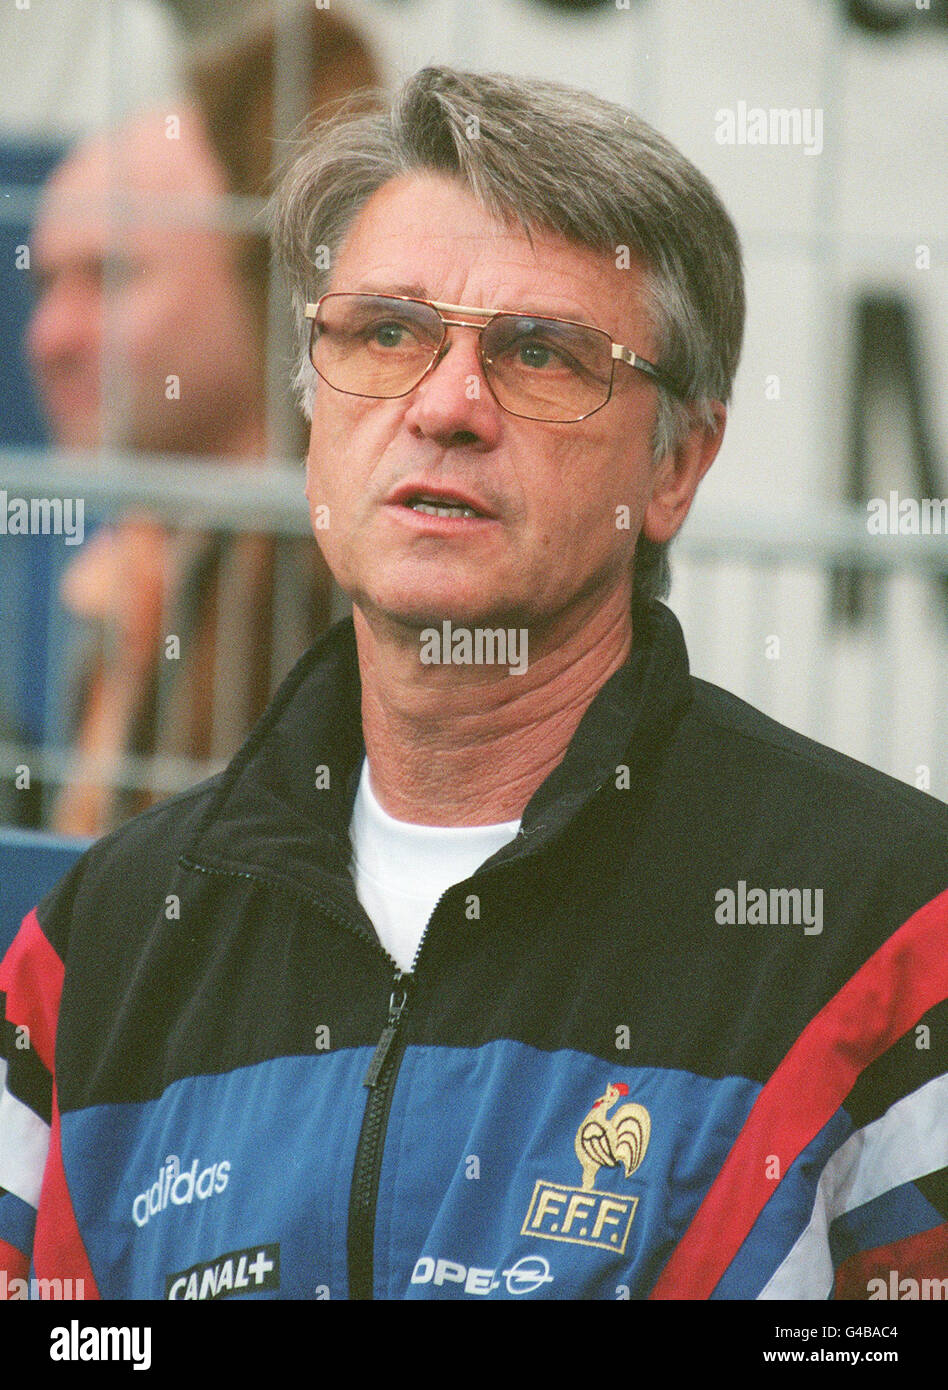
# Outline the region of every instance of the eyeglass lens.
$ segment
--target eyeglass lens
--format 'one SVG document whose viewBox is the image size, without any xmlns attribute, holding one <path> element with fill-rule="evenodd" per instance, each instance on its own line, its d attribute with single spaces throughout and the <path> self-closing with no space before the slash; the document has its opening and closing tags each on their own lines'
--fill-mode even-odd
<svg viewBox="0 0 948 1390">
<path fill-rule="evenodd" d="M 598 329 L 551 319 L 499 313 L 482 330 L 481 349 L 485 373 L 498 402 L 513 414 L 552 421 L 577 420 L 604 404 L 609 397 L 612 374 L 611 339 Z M 403 396 L 417 385 L 434 360 L 444 340 L 445 328 L 438 311 L 425 303 L 370 295 L 333 294 L 323 299 L 313 330 L 310 355 L 317 372 L 336 389 L 354 394 L 381 398 Z"/>
</svg>

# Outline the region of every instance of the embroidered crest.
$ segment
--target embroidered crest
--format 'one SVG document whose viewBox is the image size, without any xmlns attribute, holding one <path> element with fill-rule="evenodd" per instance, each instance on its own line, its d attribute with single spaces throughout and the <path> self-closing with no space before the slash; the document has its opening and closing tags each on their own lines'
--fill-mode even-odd
<svg viewBox="0 0 948 1390">
<path fill-rule="evenodd" d="M 610 1115 L 615 1102 L 629 1093 L 627 1084 L 614 1081 L 593 1104 L 577 1130 L 574 1147 L 582 1172 L 582 1185 L 577 1187 L 538 1180 L 520 1234 L 593 1246 L 623 1254 L 639 1197 L 595 1190 L 594 1183 L 601 1168 L 622 1167 L 626 1179 L 641 1165 L 649 1144 L 651 1123 L 648 1111 L 635 1101 L 623 1104 Z"/>
</svg>

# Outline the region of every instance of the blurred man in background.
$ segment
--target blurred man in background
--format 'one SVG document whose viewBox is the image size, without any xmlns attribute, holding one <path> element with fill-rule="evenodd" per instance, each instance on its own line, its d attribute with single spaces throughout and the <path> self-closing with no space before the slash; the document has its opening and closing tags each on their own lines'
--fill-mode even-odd
<svg viewBox="0 0 948 1390">
<path fill-rule="evenodd" d="M 266 335 L 270 309 L 268 255 L 264 236 L 222 229 L 227 195 L 258 197 L 267 190 L 279 124 L 274 87 L 275 22 L 266 12 L 233 41 L 202 50 L 188 65 L 189 96 L 173 109 L 151 111 L 78 148 L 53 175 L 34 234 L 32 264 L 39 294 L 28 332 L 28 352 L 56 443 L 63 449 L 113 448 L 261 462 L 276 450 L 267 422 Z M 81 761 L 58 799 L 53 822 L 60 831 L 97 834 L 154 799 L 145 777 L 121 775 L 122 754 L 220 760 L 234 752 L 288 666 L 328 621 L 328 574 L 310 547 L 260 536 L 172 532 L 158 519 L 141 512 L 97 533 L 65 574 L 62 600 L 92 633 L 75 687 L 75 740 Z M 298 114 L 312 117 L 377 78 L 362 37 L 334 15 L 306 8 L 296 20 L 306 68 Z M 281 592 L 278 651 L 273 640 L 276 588 Z"/>
<path fill-rule="evenodd" d="M 173 8 L 163 0 L 122 0 L 120 7 L 103 0 L 60 0 L 53 6 L 18 2 L 0 6 L 0 181 L 5 193 L 0 230 L 0 364 L 0 447 L 33 450 L 48 444 L 49 437 L 24 354 L 24 334 L 33 304 L 25 253 L 29 246 L 35 196 L 70 147 L 146 106 L 167 101 L 180 91 L 183 39 Z M 0 822 L 35 826 L 41 819 L 43 797 L 38 768 L 29 787 L 4 776 L 23 761 L 22 749 L 42 744 L 57 718 L 55 671 L 61 669 L 62 634 L 67 624 L 56 594 L 62 570 L 74 554 L 41 535 L 0 536 L 0 605 L 9 640 L 0 649 Z"/>
</svg>

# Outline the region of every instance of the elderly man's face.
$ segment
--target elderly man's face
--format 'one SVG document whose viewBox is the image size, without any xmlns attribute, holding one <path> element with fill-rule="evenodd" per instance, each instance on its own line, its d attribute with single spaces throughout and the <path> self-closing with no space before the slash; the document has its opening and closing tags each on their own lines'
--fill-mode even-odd
<svg viewBox="0 0 948 1390">
<path fill-rule="evenodd" d="M 211 226 L 187 226 L 187 211 L 172 200 L 185 199 L 197 219 L 207 214 L 226 191 L 226 182 L 195 114 L 185 111 L 173 140 L 160 112 L 141 117 L 109 138 L 98 138 L 78 148 L 52 176 L 32 239 L 32 265 L 37 285 L 37 300 L 27 334 L 27 349 L 55 440 L 63 447 L 94 448 L 107 440 L 145 450 L 195 453 L 225 448 L 234 418 L 256 405 L 260 391 L 256 329 L 237 268 L 232 240 Z"/>
<path fill-rule="evenodd" d="M 650 447 L 657 411 L 657 387 L 636 371 L 617 365 L 612 400 L 580 423 L 549 423 L 515 417 L 500 408 L 484 381 L 474 328 L 449 328 L 451 348 L 421 384 L 401 399 L 369 399 L 342 394 L 320 379 L 315 393 L 307 487 L 317 537 L 336 579 L 366 614 L 383 614 L 410 625 L 441 621 L 532 626 L 568 612 L 590 612 L 609 595 L 628 604 L 630 559 L 656 480 Z M 331 290 L 412 295 L 455 304 L 520 311 L 587 322 L 654 361 L 655 337 L 641 303 L 641 272 L 617 269 L 613 257 L 577 247 L 553 233 L 535 232 L 532 245 L 521 231 L 494 220 L 458 182 L 435 174 L 406 176 L 383 187 L 363 209 L 336 261 Z M 482 516 L 441 518 L 413 510 L 408 503 L 420 493 L 471 503 Z"/>
</svg>

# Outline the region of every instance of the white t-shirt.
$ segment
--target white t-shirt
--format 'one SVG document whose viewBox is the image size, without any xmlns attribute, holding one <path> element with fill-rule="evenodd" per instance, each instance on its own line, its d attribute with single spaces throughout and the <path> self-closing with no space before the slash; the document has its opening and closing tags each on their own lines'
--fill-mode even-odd
<svg viewBox="0 0 948 1390">
<path fill-rule="evenodd" d="M 411 970 L 422 935 L 440 897 L 452 885 L 468 878 L 478 867 L 518 834 L 520 820 L 491 825 L 468 827 L 433 827 L 404 822 L 391 818 L 379 804 L 371 788 L 368 761 L 364 759 L 349 830 L 353 849 L 350 865 L 358 898 L 375 926 L 381 943 L 405 973 Z"/>
</svg>

